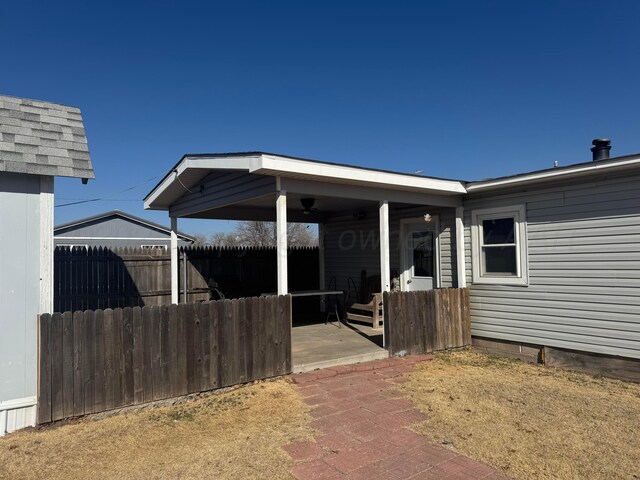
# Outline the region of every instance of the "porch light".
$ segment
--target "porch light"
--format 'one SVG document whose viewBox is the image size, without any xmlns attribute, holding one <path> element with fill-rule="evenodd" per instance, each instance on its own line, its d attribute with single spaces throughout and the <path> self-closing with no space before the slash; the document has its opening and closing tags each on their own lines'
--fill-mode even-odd
<svg viewBox="0 0 640 480">
<path fill-rule="evenodd" d="M 424 221 L 428 223 L 432 221 L 432 215 L 428 213 L 427 213 L 423 215 Z"/>
</svg>

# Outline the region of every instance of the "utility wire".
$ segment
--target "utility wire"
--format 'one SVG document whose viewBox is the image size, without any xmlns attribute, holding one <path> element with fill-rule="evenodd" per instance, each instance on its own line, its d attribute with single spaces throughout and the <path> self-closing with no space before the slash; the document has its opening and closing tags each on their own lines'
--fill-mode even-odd
<svg viewBox="0 0 640 480">
<path fill-rule="evenodd" d="M 133 186 L 117 192 L 105 197 L 99 198 L 83 199 L 72 202 L 55 205 L 55 208 L 75 205 L 100 201 L 113 200 L 119 201 L 115 197 L 121 194 L 135 189 L 158 178 L 160 176 L 154 176 L 140 183 Z M 133 201 L 131 200 L 122 200 L 125 201 Z"/>
</svg>

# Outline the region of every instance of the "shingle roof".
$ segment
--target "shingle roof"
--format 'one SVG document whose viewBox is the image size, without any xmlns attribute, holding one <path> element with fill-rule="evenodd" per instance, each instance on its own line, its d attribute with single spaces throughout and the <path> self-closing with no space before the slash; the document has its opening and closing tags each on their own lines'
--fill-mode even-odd
<svg viewBox="0 0 640 480">
<path fill-rule="evenodd" d="M 94 174 L 81 114 L 79 108 L 46 102 L 0 95 L 0 171 L 40 175 L 85 178 L 95 178 Z"/>
</svg>

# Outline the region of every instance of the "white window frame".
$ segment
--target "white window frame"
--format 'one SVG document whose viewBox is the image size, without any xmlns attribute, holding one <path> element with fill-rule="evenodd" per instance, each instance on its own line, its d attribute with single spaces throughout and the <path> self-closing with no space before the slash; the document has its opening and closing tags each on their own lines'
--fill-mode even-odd
<svg viewBox="0 0 640 480">
<path fill-rule="evenodd" d="M 58 243 L 54 246 L 57 247 L 63 247 L 73 249 L 75 248 L 80 249 L 88 250 L 89 248 L 88 244 L 70 244 L 62 243 Z"/>
<path fill-rule="evenodd" d="M 159 244 L 160 245 L 145 244 L 141 244 L 140 248 L 142 249 L 140 250 L 145 250 L 145 249 L 153 251 L 154 250 L 158 250 L 162 249 L 166 251 L 168 248 L 166 244 L 165 245 Z"/>
<path fill-rule="evenodd" d="M 526 221 L 526 209 L 525 204 L 518 205 L 472 210 L 471 214 L 472 220 L 471 228 L 472 252 L 472 263 L 473 283 L 478 284 L 508 285 L 529 286 L 528 247 Z M 512 217 L 515 223 L 514 236 L 516 247 L 516 261 L 517 275 L 484 274 L 482 249 L 483 245 L 483 235 L 482 222 L 487 220 Z"/>
</svg>

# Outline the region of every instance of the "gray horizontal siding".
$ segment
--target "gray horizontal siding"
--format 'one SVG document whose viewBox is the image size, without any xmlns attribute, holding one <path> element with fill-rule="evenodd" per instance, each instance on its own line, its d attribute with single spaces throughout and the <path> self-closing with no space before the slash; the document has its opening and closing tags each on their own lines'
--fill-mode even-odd
<svg viewBox="0 0 640 480">
<path fill-rule="evenodd" d="M 100 218 L 90 222 L 83 223 L 56 231 L 54 239 L 54 245 L 79 245 L 113 247 L 139 247 L 143 245 L 170 245 L 170 234 L 148 225 L 142 224 L 129 219 L 116 216 Z M 188 245 L 192 243 L 179 237 L 179 246 Z"/>
<path fill-rule="evenodd" d="M 378 209 L 371 209 L 366 212 L 366 219 L 356 220 L 351 216 L 330 218 L 325 223 L 325 275 L 327 283 L 335 276 L 338 289 L 348 290 L 348 278 L 353 279 L 358 289 L 360 289 L 361 270 L 366 270 L 367 276 L 380 275 L 379 230 Z M 401 266 L 400 233 L 400 220 L 406 218 L 419 218 L 427 212 L 439 216 L 439 230 L 442 287 L 454 287 L 455 277 L 455 210 L 451 208 L 442 208 L 418 207 L 409 209 L 395 210 L 393 204 L 390 207 L 390 262 L 391 270 L 400 273 Z"/>
<path fill-rule="evenodd" d="M 629 357 L 640 358 L 640 188 L 640 176 L 604 178 L 584 184 L 568 184 L 529 191 L 512 191 L 497 195 L 469 196 L 465 201 L 465 239 L 467 278 L 471 291 L 472 335 Z M 530 285 L 526 287 L 472 284 L 470 226 L 472 209 L 517 204 L 526 204 Z"/>
</svg>

